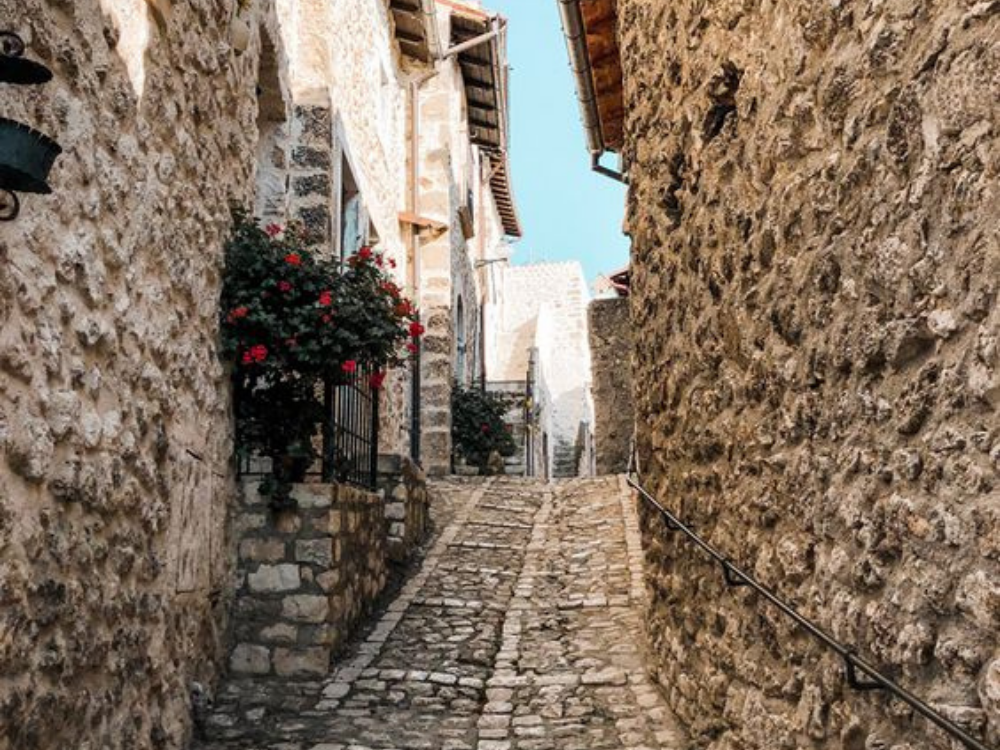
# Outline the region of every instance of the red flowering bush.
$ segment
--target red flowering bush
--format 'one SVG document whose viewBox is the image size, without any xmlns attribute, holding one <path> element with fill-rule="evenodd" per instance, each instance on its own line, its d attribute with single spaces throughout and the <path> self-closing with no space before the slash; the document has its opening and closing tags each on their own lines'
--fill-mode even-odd
<svg viewBox="0 0 1000 750">
<path fill-rule="evenodd" d="M 226 248 L 226 265 L 221 304 L 222 353 L 232 363 L 236 395 L 237 438 L 239 451 L 272 457 L 276 470 L 291 457 L 307 467 L 316 458 L 313 438 L 323 411 L 317 397 L 324 382 L 346 383 L 364 369 L 372 387 L 382 387 L 385 368 L 401 363 L 422 332 L 417 311 L 386 271 L 383 255 L 365 247 L 344 265 L 312 252 L 301 231 L 272 224 L 261 230 L 244 211 L 235 211 L 233 234 Z"/>
</svg>

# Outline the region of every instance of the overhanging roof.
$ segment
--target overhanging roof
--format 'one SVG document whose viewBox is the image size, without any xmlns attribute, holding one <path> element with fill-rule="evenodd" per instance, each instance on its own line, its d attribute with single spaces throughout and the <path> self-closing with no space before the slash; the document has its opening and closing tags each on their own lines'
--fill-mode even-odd
<svg viewBox="0 0 1000 750">
<path fill-rule="evenodd" d="M 434 8 L 433 4 L 427 5 L 425 0 L 390 0 L 389 7 L 392 14 L 395 36 L 404 55 L 426 62 L 433 60 L 437 50 L 435 30 Z"/>
<path fill-rule="evenodd" d="M 509 164 L 506 154 L 495 154 L 491 160 L 492 175 L 490 181 L 491 190 L 503 224 L 505 234 L 511 237 L 521 238 L 523 234 L 518 216 L 509 174 Z"/>
<path fill-rule="evenodd" d="M 505 19 L 491 16 L 479 8 L 467 8 L 456 2 L 443 2 L 452 9 L 451 22 L 451 45 L 456 46 L 495 31 L 496 36 L 457 54 L 457 60 L 462 72 L 471 142 L 480 147 L 488 159 L 491 172 L 490 187 L 507 236 L 519 238 L 523 235 L 516 208 L 511 184 L 509 162 L 507 154 L 509 117 L 508 98 L 509 87 L 506 48 Z"/>
<path fill-rule="evenodd" d="M 617 35 L 617 0 L 581 0 L 580 5 L 586 31 L 586 40 L 590 58 L 590 66 L 597 102 L 597 107 L 605 146 L 608 150 L 617 151 L 623 146 L 624 123 L 623 75 Z"/>
<path fill-rule="evenodd" d="M 574 74 L 590 151 L 598 156 L 606 150 L 621 151 L 624 139 L 624 110 L 623 79 L 620 50 L 617 37 L 617 0 L 558 0 L 572 68 Z"/>
<path fill-rule="evenodd" d="M 459 53 L 457 57 L 464 81 L 471 139 L 474 144 L 489 150 L 505 150 L 507 143 L 507 68 L 501 36 L 497 37 Z M 493 20 L 479 15 L 465 14 L 456 10 L 451 17 L 451 45 L 457 45 L 493 31 Z"/>
</svg>

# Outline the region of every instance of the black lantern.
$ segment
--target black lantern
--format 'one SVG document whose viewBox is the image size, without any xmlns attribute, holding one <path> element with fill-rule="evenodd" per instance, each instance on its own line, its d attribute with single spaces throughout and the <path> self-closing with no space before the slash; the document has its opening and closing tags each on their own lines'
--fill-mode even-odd
<svg viewBox="0 0 1000 750">
<path fill-rule="evenodd" d="M 17 35 L 12 32 L 0 31 L 0 83 L 24 84 L 41 84 L 52 80 L 52 72 L 42 64 L 24 58 L 25 46 L 23 40 Z"/>
<path fill-rule="evenodd" d="M 48 176 L 55 159 L 61 152 L 60 146 L 47 136 L 21 123 L 0 117 L 0 221 L 10 221 L 18 216 L 20 204 L 15 192 L 24 192 L 48 194 L 52 191 L 47 182 Z M 45 83 L 52 79 L 52 72 L 43 65 L 24 58 L 25 46 L 21 38 L 12 32 L 0 31 L 0 83 L 25 85 Z"/>
</svg>

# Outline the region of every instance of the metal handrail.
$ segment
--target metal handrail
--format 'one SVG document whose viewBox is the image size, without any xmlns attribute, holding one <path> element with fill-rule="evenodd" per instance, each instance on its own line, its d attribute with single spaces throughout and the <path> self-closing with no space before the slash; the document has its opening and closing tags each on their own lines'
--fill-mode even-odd
<svg viewBox="0 0 1000 750">
<path fill-rule="evenodd" d="M 630 459 L 627 481 L 643 498 L 660 512 L 664 519 L 668 530 L 681 532 L 720 565 L 726 585 L 730 587 L 750 587 L 817 640 L 836 653 L 844 661 L 846 681 L 851 688 L 858 691 L 886 690 L 951 736 L 973 750 L 994 750 L 974 738 L 922 700 L 884 675 L 870 663 L 858 655 L 855 649 L 839 641 L 815 623 L 799 613 L 786 601 L 763 585 L 705 540 L 653 497 L 632 475 L 634 455 Z"/>
</svg>

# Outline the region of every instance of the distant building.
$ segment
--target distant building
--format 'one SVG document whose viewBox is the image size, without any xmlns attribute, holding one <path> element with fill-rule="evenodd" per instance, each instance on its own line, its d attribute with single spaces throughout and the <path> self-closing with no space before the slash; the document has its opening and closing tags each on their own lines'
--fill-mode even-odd
<svg viewBox="0 0 1000 750">
<path fill-rule="evenodd" d="M 593 407 L 590 394 L 590 354 L 587 320 L 588 291 L 582 268 L 577 261 L 506 267 L 499 273 L 496 301 L 486 307 L 491 330 L 495 332 L 495 340 L 488 350 L 487 370 L 490 389 L 522 393 L 529 399 L 516 432 L 521 439 L 522 455 L 516 467 L 528 475 L 550 477 L 586 476 L 593 474 Z"/>
</svg>

